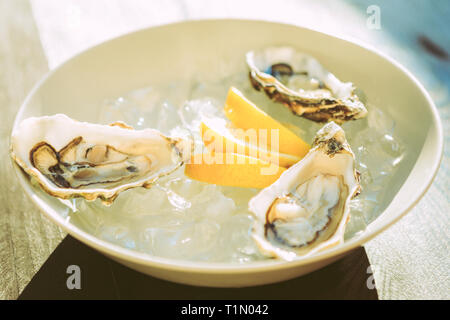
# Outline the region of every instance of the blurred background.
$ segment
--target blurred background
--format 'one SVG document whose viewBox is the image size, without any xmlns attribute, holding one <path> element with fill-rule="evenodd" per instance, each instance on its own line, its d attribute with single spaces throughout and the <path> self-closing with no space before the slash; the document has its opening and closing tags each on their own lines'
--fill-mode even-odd
<svg viewBox="0 0 450 320">
<path fill-rule="evenodd" d="M 294 24 L 365 43 L 396 59 L 414 74 L 430 93 L 438 108 L 444 126 L 445 144 L 443 161 L 435 181 L 426 195 L 414 209 L 401 221 L 365 246 L 375 278 L 379 299 L 427 298 L 450 298 L 449 249 L 450 242 L 449 167 L 450 100 L 449 96 L 450 74 L 450 0 L 425 1 L 421 0 L 324 0 L 318 1 L 296 0 L 152 0 L 0 0 L 0 153 L 0 299 L 15 299 L 66 234 L 41 216 L 22 194 L 13 174 L 8 156 L 10 130 L 15 114 L 32 86 L 46 73 L 77 53 L 106 40 L 141 28 L 192 19 L 229 18 L 258 19 Z"/>
</svg>

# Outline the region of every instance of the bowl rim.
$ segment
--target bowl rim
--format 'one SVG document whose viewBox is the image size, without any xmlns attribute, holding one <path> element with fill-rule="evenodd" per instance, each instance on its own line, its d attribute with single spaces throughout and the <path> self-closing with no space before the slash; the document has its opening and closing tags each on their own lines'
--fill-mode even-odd
<svg viewBox="0 0 450 320">
<path fill-rule="evenodd" d="M 162 269 L 183 272 L 211 274 L 225 274 L 263 272 L 269 270 L 280 270 L 305 265 L 343 255 L 362 245 L 390 227 L 399 220 L 417 204 L 429 189 L 439 169 L 443 154 L 443 130 L 438 111 L 431 97 L 424 87 L 415 76 L 397 61 L 368 44 L 358 39 L 351 37 L 327 33 L 310 28 L 287 23 L 256 19 L 243 19 L 215 18 L 213 19 L 200 19 L 186 20 L 134 30 L 92 46 L 76 54 L 50 70 L 36 83 L 19 108 L 14 121 L 12 131 L 16 128 L 29 102 L 42 85 L 55 73 L 65 65 L 92 50 L 129 36 L 146 32 L 150 29 L 156 29 L 181 26 L 187 24 L 210 23 L 256 23 L 277 25 L 302 29 L 309 32 L 341 40 L 365 49 L 386 60 L 411 80 L 423 95 L 428 104 L 428 108 L 431 112 L 436 138 L 437 154 L 430 166 L 432 172 L 425 179 L 426 183 L 421 187 L 417 196 L 405 209 L 387 219 L 385 223 L 369 229 L 370 225 L 360 234 L 337 246 L 311 256 L 289 261 L 271 259 L 242 264 L 237 263 L 213 262 L 202 262 L 160 257 L 126 248 L 96 237 L 71 223 L 69 218 L 64 217 L 54 210 L 41 198 L 35 193 L 27 177 L 19 166 L 10 158 L 19 181 L 28 196 L 46 217 L 76 239 L 101 252 L 115 258 L 136 264 Z M 387 208 L 372 222 L 373 224 Z"/>
</svg>

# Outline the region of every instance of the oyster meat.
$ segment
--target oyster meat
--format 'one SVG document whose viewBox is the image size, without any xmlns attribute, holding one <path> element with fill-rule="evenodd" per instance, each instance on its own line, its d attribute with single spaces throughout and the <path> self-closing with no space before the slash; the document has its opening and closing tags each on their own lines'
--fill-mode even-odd
<svg viewBox="0 0 450 320">
<path fill-rule="evenodd" d="M 156 179 L 173 171 L 183 164 L 184 160 L 188 158 L 190 141 L 179 138 L 175 139 L 167 137 L 158 131 L 153 129 L 135 130 L 123 123 L 119 122 L 109 125 L 102 125 L 76 121 L 62 114 L 52 116 L 36 117 L 24 119 L 12 133 L 11 152 L 12 157 L 28 175 L 36 179 L 42 188 L 50 195 L 64 199 L 75 197 L 82 197 L 88 200 L 99 198 L 106 204 L 111 203 L 122 191 L 135 187 L 149 187 Z"/>
<path fill-rule="evenodd" d="M 250 200 L 249 209 L 256 217 L 252 232 L 253 237 L 262 253 L 268 256 L 291 260 L 299 256 L 309 255 L 342 242 L 346 224 L 349 218 L 349 200 L 360 192 L 359 175 L 355 168 L 355 157 L 345 138 L 344 131 L 335 122 L 330 122 L 320 129 L 315 138 L 312 148 L 305 157 L 282 174 L 278 180 Z"/>
<path fill-rule="evenodd" d="M 246 61 L 249 68 L 249 76 L 254 89 L 262 90 L 273 100 L 284 104 L 295 114 L 317 122 L 333 121 L 340 123 L 365 117 L 367 110 L 356 94 L 354 85 L 349 82 L 341 82 L 338 78 L 328 71 L 315 59 L 290 47 L 271 47 L 258 51 L 251 51 L 246 54 Z"/>
</svg>

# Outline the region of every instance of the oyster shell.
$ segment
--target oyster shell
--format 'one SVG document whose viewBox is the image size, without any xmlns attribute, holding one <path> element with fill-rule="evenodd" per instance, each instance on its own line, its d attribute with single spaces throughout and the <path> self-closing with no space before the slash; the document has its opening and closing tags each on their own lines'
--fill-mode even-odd
<svg viewBox="0 0 450 320">
<path fill-rule="evenodd" d="M 341 82 L 338 78 L 328 71 L 315 59 L 290 47 L 270 47 L 260 51 L 251 51 L 246 54 L 246 61 L 249 68 L 249 76 L 252 84 L 255 89 L 264 91 L 268 97 L 277 102 L 283 103 L 295 114 L 317 122 L 335 121 L 339 123 L 364 117 L 367 113 L 366 108 L 355 93 L 355 88 L 351 82 Z"/>
<path fill-rule="evenodd" d="M 135 130 L 123 123 L 119 122 L 109 125 L 102 125 L 76 121 L 62 114 L 52 116 L 36 117 L 28 118 L 22 121 L 12 134 L 11 153 L 12 157 L 22 168 L 27 174 L 36 179 L 42 188 L 48 193 L 53 196 L 64 199 L 75 197 L 82 197 L 88 200 L 99 198 L 106 204 L 110 204 L 122 191 L 136 187 L 149 187 L 157 178 L 170 173 L 179 167 L 188 156 L 190 142 L 183 139 L 172 139 L 153 129 Z"/>
<path fill-rule="evenodd" d="M 330 122 L 320 129 L 315 138 L 312 148 L 305 157 L 282 174 L 278 180 L 250 200 L 249 209 L 256 217 L 252 233 L 254 239 L 264 255 L 291 260 L 299 256 L 309 255 L 342 242 L 346 224 L 349 218 L 349 200 L 360 192 L 359 175 L 355 168 L 354 154 L 346 140 L 344 132 L 335 122 Z"/>
</svg>

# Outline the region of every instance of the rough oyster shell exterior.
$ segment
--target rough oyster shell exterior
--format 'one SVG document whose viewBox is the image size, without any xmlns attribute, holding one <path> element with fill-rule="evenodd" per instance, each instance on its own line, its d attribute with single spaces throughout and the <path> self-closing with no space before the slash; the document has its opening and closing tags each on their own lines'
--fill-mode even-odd
<svg viewBox="0 0 450 320">
<path fill-rule="evenodd" d="M 343 238 L 346 224 L 349 218 L 349 201 L 360 192 L 359 174 L 355 167 L 354 155 L 345 138 L 344 132 L 335 122 L 329 122 L 317 134 L 312 148 L 304 158 L 284 172 L 278 180 L 250 200 L 249 209 L 256 218 L 252 232 L 253 237 L 261 252 L 270 257 L 292 260 L 302 256 L 308 256 L 343 242 Z M 330 204 L 327 208 L 323 203 L 329 200 Z M 302 216 L 296 215 L 300 211 Z M 323 215 L 317 218 L 318 213 Z M 278 211 L 274 211 L 277 205 Z M 323 183 L 328 185 L 319 185 Z"/>
<path fill-rule="evenodd" d="M 90 201 L 100 198 L 104 204 L 110 204 L 121 192 L 131 188 L 140 187 L 148 188 L 159 178 L 172 172 L 182 165 L 189 155 L 191 145 L 187 140 L 170 138 L 153 129 L 135 130 L 123 123 L 119 122 L 109 125 L 94 124 L 76 121 L 62 114 L 52 116 L 36 117 L 24 119 L 13 132 L 11 142 L 11 155 L 14 160 L 30 177 L 35 178 L 44 191 L 53 196 L 63 199 L 82 197 Z"/>
<path fill-rule="evenodd" d="M 318 122 L 334 121 L 340 123 L 365 117 L 367 113 L 367 109 L 355 93 L 355 88 L 351 82 L 344 83 L 326 69 L 315 59 L 290 47 L 271 47 L 258 51 L 251 51 L 246 54 L 246 60 L 249 70 L 250 81 L 255 89 L 264 91 L 269 98 L 286 106 L 296 115 Z M 309 84 L 310 88 L 306 89 L 294 86 L 297 81 L 306 78 L 311 80 Z M 311 86 L 311 82 L 316 83 Z"/>
</svg>

